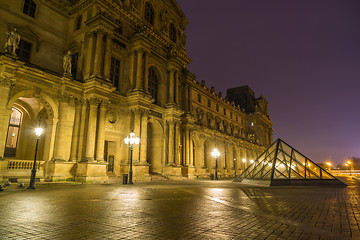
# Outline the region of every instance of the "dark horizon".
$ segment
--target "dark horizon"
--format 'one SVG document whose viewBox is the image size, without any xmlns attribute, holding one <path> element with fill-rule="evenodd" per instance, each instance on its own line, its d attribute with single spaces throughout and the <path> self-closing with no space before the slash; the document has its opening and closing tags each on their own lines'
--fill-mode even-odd
<svg viewBox="0 0 360 240">
<path fill-rule="evenodd" d="M 199 82 L 205 79 L 207 87 L 215 86 L 215 91 L 226 94 L 226 89 L 246 85 L 250 86 L 258 97 L 263 93 L 269 104 L 269 114 L 274 126 L 274 141 L 279 137 L 317 163 L 329 161 L 343 164 L 348 157 L 360 157 L 360 115 L 358 104 L 360 100 L 360 59 L 360 32 L 358 27 L 359 19 L 360 1 L 323 0 L 315 1 L 294 1 L 280 0 L 274 1 L 228 0 L 225 5 L 213 0 L 191 1 L 177 0 L 189 22 L 187 29 L 187 51 L 193 60 L 188 69 L 195 74 Z"/>
</svg>

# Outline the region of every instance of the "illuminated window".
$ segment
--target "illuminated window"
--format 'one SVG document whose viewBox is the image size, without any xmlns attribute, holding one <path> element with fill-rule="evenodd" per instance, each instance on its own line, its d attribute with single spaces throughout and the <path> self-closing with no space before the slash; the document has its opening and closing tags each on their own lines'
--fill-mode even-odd
<svg viewBox="0 0 360 240">
<path fill-rule="evenodd" d="M 158 78 L 156 73 L 154 69 L 150 68 L 148 74 L 148 90 L 150 93 L 152 97 L 155 101 L 155 103 L 157 103 L 158 89 Z"/>
<path fill-rule="evenodd" d="M 10 117 L 10 118 L 7 137 L 4 156 L 7 157 L 14 157 L 16 156 L 16 152 L 19 134 L 20 127 L 22 118 L 22 114 L 18 109 L 14 108 L 13 107 L 13 111 Z"/>
<path fill-rule="evenodd" d="M 251 121 L 250 126 L 254 126 L 254 123 L 252 122 Z"/>
<path fill-rule="evenodd" d="M 110 77 L 110 79 L 114 86 L 118 89 L 119 89 L 120 70 L 120 60 L 117 59 L 112 57 L 111 60 Z"/>
<path fill-rule="evenodd" d="M 176 30 L 174 23 L 171 23 L 169 27 L 169 34 L 170 40 L 174 42 L 175 44 L 176 42 L 177 37 Z"/>
<path fill-rule="evenodd" d="M 152 5 L 148 2 L 145 5 L 145 20 L 151 24 L 152 25 L 154 25 L 154 10 Z"/>
<path fill-rule="evenodd" d="M 23 13 L 31 17 L 35 18 L 36 6 L 35 2 L 32 0 L 25 0 L 24 2 Z"/>
</svg>

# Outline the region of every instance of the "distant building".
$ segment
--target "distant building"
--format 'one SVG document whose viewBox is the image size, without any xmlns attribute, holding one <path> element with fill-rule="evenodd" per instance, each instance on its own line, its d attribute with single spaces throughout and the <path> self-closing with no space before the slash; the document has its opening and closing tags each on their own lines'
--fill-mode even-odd
<svg viewBox="0 0 360 240">
<path fill-rule="evenodd" d="M 106 181 L 109 177 L 120 177 L 129 171 L 129 149 L 123 140 L 133 130 L 140 139 L 140 145 L 134 148 L 134 181 L 148 181 L 154 173 L 177 179 L 201 177 L 208 177 L 214 173 L 214 160 L 210 154 L 213 148 L 218 148 L 220 152 L 218 172 L 219 176 L 233 176 L 236 169 L 239 173 L 268 146 L 272 143 L 272 125 L 267 112 L 267 102 L 262 96 L 257 100 L 249 87 L 229 89 L 227 99 L 195 80 L 195 76 L 185 68 L 191 62 L 185 49 L 187 20 L 175 0 L 62 0 L 0 0 L 0 51 L 0 178 L 28 178 L 34 156 L 36 138 L 33 129 L 38 126 L 46 129 L 39 142 L 37 177 L 44 180 Z M 16 48 L 16 57 L 12 53 L 12 48 Z M 21 41 L 17 42 L 17 32 Z"/>
</svg>

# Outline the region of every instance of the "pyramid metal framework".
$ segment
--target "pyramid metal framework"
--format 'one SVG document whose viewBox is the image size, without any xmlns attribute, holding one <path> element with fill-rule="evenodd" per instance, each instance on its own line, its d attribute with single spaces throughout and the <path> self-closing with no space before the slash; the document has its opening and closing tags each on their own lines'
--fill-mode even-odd
<svg viewBox="0 0 360 240">
<path fill-rule="evenodd" d="M 240 182 L 244 184 L 256 185 L 279 186 L 312 186 L 316 185 L 347 186 L 328 172 L 280 139 L 278 139 L 259 156 L 234 182 Z"/>
</svg>

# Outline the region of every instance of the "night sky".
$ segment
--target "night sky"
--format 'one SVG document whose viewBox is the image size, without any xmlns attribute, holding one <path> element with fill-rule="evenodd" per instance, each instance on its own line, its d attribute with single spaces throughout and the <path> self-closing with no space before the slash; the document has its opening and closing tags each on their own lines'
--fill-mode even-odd
<svg viewBox="0 0 360 240">
<path fill-rule="evenodd" d="M 315 162 L 331 161 L 335 163 L 344 163 L 347 158 L 353 156 L 360 157 L 360 1 L 355 0 L 198 0 L 177 0 L 189 22 L 187 29 L 187 51 L 193 60 L 188 69 L 196 75 L 198 81 L 205 80 L 208 87 L 214 86 L 216 92 L 222 91 L 225 96 L 227 88 L 248 85 L 254 90 L 257 98 L 263 93 L 269 104 L 269 114 L 273 123 L 274 139 L 281 138 Z"/>
</svg>

